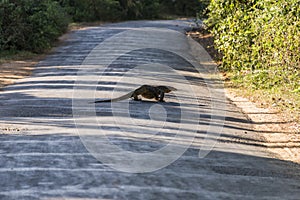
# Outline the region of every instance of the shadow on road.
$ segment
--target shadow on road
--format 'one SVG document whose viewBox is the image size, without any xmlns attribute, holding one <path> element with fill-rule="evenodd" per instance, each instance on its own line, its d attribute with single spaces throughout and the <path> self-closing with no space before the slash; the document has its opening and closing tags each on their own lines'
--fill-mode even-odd
<svg viewBox="0 0 300 200">
<path fill-rule="evenodd" d="M 1 148 L 0 176 L 1 180 L 0 185 L 1 189 L 0 196 L 3 200 L 13 196 L 19 199 L 57 199 L 61 198 L 68 199 L 94 199 L 98 198 L 113 199 L 138 199 L 145 198 L 145 192 L 149 198 L 179 199 L 183 198 L 194 199 L 208 199 L 212 195 L 218 198 L 238 198 L 243 195 L 250 199 L 254 199 L 257 194 L 262 198 L 284 198 L 287 193 L 295 197 L 299 194 L 299 165 L 281 160 L 215 150 L 203 159 L 197 158 L 198 150 L 191 148 L 178 160 L 167 167 L 152 173 L 140 174 L 130 174 L 115 171 L 104 165 L 89 154 L 84 147 L 78 137 L 59 134 L 30 136 L 22 135 L 5 135 L 0 135 Z M 142 142 L 149 144 L 146 140 Z"/>
</svg>

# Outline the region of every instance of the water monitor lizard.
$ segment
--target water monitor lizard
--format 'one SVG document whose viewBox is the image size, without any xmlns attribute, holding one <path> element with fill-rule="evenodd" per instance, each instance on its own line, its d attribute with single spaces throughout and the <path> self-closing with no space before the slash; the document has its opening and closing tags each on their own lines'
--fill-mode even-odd
<svg viewBox="0 0 300 200">
<path fill-rule="evenodd" d="M 169 86 L 155 86 L 147 85 L 143 85 L 141 86 L 135 90 L 117 98 L 110 99 L 104 100 L 95 101 L 94 103 L 109 102 L 115 102 L 128 99 L 130 98 L 134 98 L 132 99 L 136 101 L 142 100 L 137 97 L 140 95 L 145 98 L 150 99 L 154 99 L 161 102 L 164 102 L 164 97 L 165 93 L 168 93 L 172 91 L 176 91 L 176 88 Z"/>
</svg>

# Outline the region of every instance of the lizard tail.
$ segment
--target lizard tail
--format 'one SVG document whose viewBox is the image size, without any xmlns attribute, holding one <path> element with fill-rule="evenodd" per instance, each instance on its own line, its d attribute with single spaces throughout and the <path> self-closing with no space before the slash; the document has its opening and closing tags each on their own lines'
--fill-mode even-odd
<svg viewBox="0 0 300 200">
<path fill-rule="evenodd" d="M 115 102 L 125 100 L 131 98 L 134 92 L 130 92 L 130 93 L 124 95 L 117 98 L 111 99 L 102 100 L 96 101 L 93 103 L 97 103 L 110 102 Z"/>
</svg>

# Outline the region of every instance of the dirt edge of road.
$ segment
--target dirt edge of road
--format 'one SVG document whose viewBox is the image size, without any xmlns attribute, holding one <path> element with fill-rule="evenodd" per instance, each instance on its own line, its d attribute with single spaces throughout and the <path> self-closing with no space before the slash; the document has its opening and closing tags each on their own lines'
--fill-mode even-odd
<svg viewBox="0 0 300 200">
<path fill-rule="evenodd" d="M 34 65 L 36 65 L 38 61 L 34 59 L 30 59 L 32 60 L 26 60 L 8 61 L 10 62 L 0 64 L 0 90 L 4 87 L 12 84 L 18 79 L 19 79 L 30 76 Z"/>
<path fill-rule="evenodd" d="M 277 154 L 280 159 L 300 163 L 300 147 L 299 142 L 300 138 L 299 134 L 293 132 L 298 128 L 298 124 L 294 122 L 286 122 L 282 115 L 277 110 L 268 108 L 264 108 L 258 107 L 256 103 L 249 101 L 249 99 L 236 95 L 234 92 L 229 90 L 230 89 L 225 89 L 226 96 L 232 103 L 242 110 L 242 112 L 248 116 L 252 123 L 255 131 L 265 138 L 265 141 L 261 141 L 260 145 L 265 147 L 273 153 Z"/>
</svg>

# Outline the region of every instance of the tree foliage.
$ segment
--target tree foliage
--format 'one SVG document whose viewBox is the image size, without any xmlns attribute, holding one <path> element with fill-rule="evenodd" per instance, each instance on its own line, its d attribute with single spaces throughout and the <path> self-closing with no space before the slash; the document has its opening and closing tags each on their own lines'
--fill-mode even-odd
<svg viewBox="0 0 300 200">
<path fill-rule="evenodd" d="M 37 52 L 49 47 L 54 40 L 65 31 L 69 23 L 68 18 L 64 13 L 64 12 L 57 2 L 46 0 L 34 1 L 36 0 L 20 0 L 16 1 L 10 0 L 0 1 L 0 49 L 3 50 L 12 49 L 21 50 L 27 50 Z"/>
<path fill-rule="evenodd" d="M 177 15 L 181 16 L 194 17 L 200 14 L 202 18 L 205 10 L 209 4 L 210 0 L 160 0 L 162 11 L 172 15 Z"/>
<path fill-rule="evenodd" d="M 241 81 L 250 83 L 255 88 L 270 88 L 286 86 L 296 92 L 300 90 L 300 34 L 300 0 L 294 0 L 287 1 L 281 0 L 212 0 L 209 6 L 209 18 L 206 22 L 211 29 L 215 37 L 218 49 L 223 52 L 224 56 L 222 65 L 223 69 L 235 72 L 235 74 L 244 80 Z"/>
<path fill-rule="evenodd" d="M 81 22 L 99 21 L 102 20 L 117 20 L 121 18 L 122 13 L 122 9 L 118 0 L 57 0 L 59 3 L 72 18 L 74 20 L 72 21 Z"/>
<path fill-rule="evenodd" d="M 160 13 L 168 10 L 168 14 L 185 15 L 191 15 L 195 16 L 203 6 L 204 0 L 0 0 L 0 50 L 26 50 L 36 52 L 40 52 L 50 47 L 54 40 L 66 30 L 70 21 L 80 22 L 103 21 L 108 21 L 144 19 L 155 19 L 159 18 L 164 14 Z M 170 9 L 165 9 L 168 5 Z"/>
</svg>

